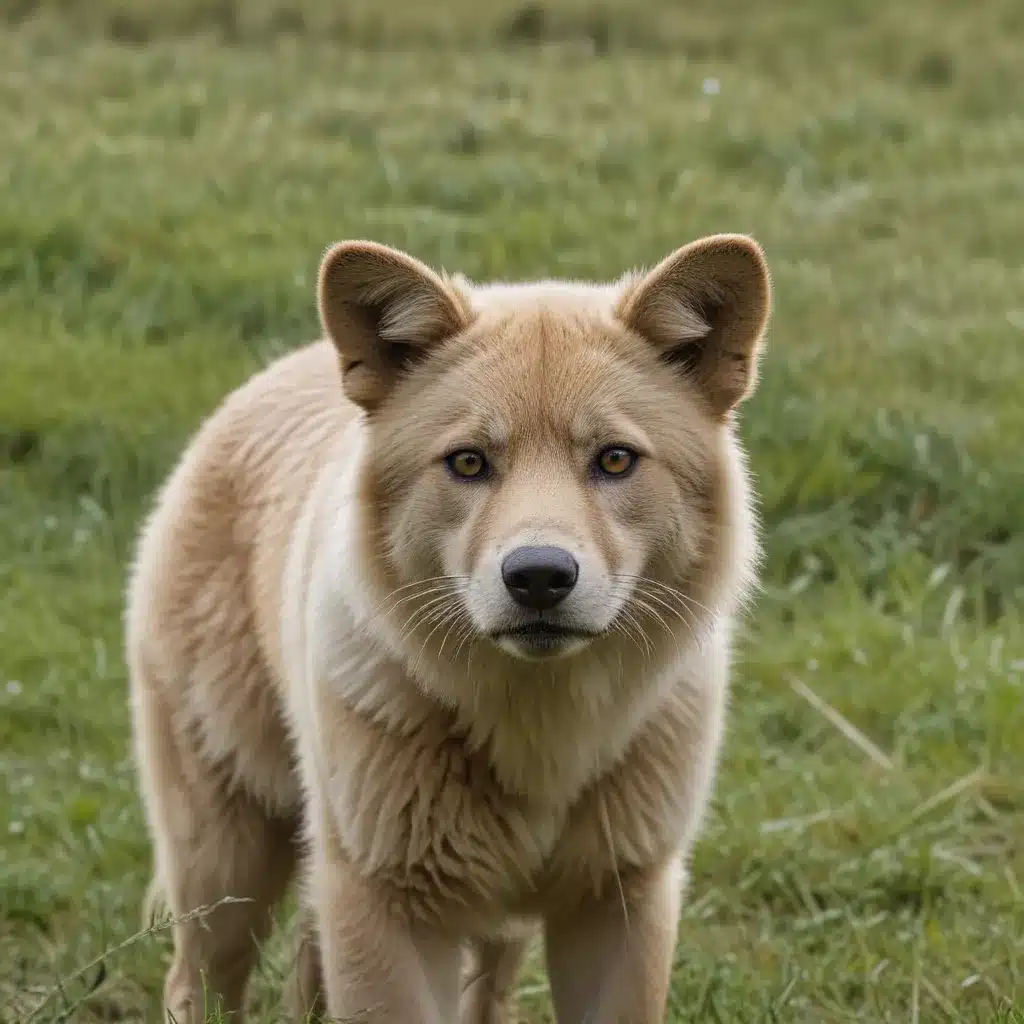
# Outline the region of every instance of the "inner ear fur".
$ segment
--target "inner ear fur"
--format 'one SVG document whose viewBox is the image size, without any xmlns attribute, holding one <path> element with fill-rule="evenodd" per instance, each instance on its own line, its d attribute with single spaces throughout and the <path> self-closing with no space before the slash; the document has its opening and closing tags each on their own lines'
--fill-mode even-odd
<svg viewBox="0 0 1024 1024">
<path fill-rule="evenodd" d="M 752 392 L 756 385 L 758 357 L 771 306 L 771 283 L 762 248 L 746 235 L 724 234 L 704 238 L 680 248 L 625 290 L 618 310 L 621 321 L 656 347 L 663 359 L 687 375 L 699 387 L 716 415 L 724 416 Z"/>
<path fill-rule="evenodd" d="M 424 355 L 434 345 L 463 330 L 469 324 L 469 311 L 457 291 L 437 273 L 408 254 L 374 242 L 357 240 L 337 243 L 326 252 L 320 267 L 318 290 L 319 314 L 325 332 L 335 345 L 341 360 L 345 392 L 350 399 L 370 410 L 386 396 L 400 373 Z"/>
</svg>

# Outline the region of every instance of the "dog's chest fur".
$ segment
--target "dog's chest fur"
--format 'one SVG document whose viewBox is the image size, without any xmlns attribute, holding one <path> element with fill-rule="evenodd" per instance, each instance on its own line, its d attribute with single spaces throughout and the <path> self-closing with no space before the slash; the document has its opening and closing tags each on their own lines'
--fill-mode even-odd
<svg viewBox="0 0 1024 1024">
<path fill-rule="evenodd" d="M 717 712 L 699 695 L 682 689 L 667 693 L 657 711 L 618 751 L 613 763 L 562 797 L 512 792 L 499 780 L 488 748 L 474 749 L 469 735 L 453 731 L 452 717 L 434 709 L 411 716 L 409 707 L 401 709 L 407 726 L 400 733 L 348 708 L 336 708 L 322 737 L 331 825 L 344 857 L 358 872 L 392 888 L 409 915 L 424 921 L 486 934 L 502 929 L 507 922 L 608 890 L 635 869 L 651 867 L 674 855 L 696 823 L 687 812 L 710 776 Z M 563 755 L 576 754 L 571 733 L 562 737 Z M 344 757 L 330 758 L 330 750 L 344 751 Z"/>
</svg>

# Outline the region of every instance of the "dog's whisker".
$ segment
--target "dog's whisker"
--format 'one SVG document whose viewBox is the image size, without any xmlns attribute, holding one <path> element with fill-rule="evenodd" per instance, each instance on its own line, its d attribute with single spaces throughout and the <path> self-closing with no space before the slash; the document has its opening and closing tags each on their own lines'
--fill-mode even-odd
<svg viewBox="0 0 1024 1024">
<path fill-rule="evenodd" d="M 393 614 L 402 604 L 439 593 L 458 593 L 458 585 L 446 581 L 446 585 L 430 587 L 429 589 L 415 591 L 400 598 L 389 607 L 385 608 L 383 604 L 378 608 L 377 612 L 381 614 Z"/>
<path fill-rule="evenodd" d="M 666 620 L 655 607 L 652 606 L 647 599 L 646 595 L 640 595 L 634 594 L 633 602 L 635 606 L 646 612 L 660 624 L 664 629 L 666 633 L 672 634 L 672 628 Z"/>
<path fill-rule="evenodd" d="M 432 614 L 420 617 L 417 621 L 415 627 L 407 632 L 403 637 L 403 641 L 411 640 L 418 629 L 428 628 L 427 634 L 424 638 L 412 664 L 414 670 L 420 656 L 428 641 L 440 624 L 447 620 L 451 609 L 442 608 L 437 610 Z"/>
<path fill-rule="evenodd" d="M 613 574 L 613 579 L 626 593 L 616 592 L 616 597 L 626 605 L 632 604 L 637 609 L 657 620 L 667 633 L 673 636 L 673 631 L 661 613 L 669 614 L 680 621 L 699 650 L 702 644 L 693 609 L 705 607 L 679 590 L 652 578 L 633 574 Z M 675 638 L 676 648 L 680 651 L 679 640 Z"/>
<path fill-rule="evenodd" d="M 436 623 L 439 619 L 447 617 L 451 608 L 446 599 L 435 599 L 432 606 L 419 609 L 412 615 L 399 635 L 400 643 L 404 643 L 411 638 L 420 628 Z"/>
<path fill-rule="evenodd" d="M 414 675 L 419 664 L 420 659 L 425 652 L 432 636 L 447 622 L 452 618 L 457 619 L 462 611 L 457 607 L 450 609 L 447 615 L 442 615 L 437 623 L 426 636 L 415 659 L 412 664 L 412 671 Z"/>
<path fill-rule="evenodd" d="M 613 575 L 620 579 L 629 581 L 634 584 L 657 588 L 684 604 L 704 612 L 710 615 L 716 614 L 713 610 L 688 594 L 659 580 L 644 575 L 617 573 Z"/>
<path fill-rule="evenodd" d="M 451 622 L 441 642 L 438 652 L 438 659 L 442 657 L 445 645 L 454 628 L 459 627 L 459 636 L 465 627 L 465 617 L 460 608 L 455 609 L 456 614 L 451 617 Z"/>
<path fill-rule="evenodd" d="M 629 606 L 628 598 L 632 588 L 626 588 L 626 593 L 615 595 L 615 599 L 623 603 L 610 628 L 624 636 L 635 646 L 641 649 L 646 661 L 653 657 L 653 644 L 633 610 Z"/>
<path fill-rule="evenodd" d="M 432 577 L 427 577 L 396 587 L 385 596 L 384 600 L 393 595 L 418 586 L 444 581 L 463 582 L 470 577 L 462 574 L 444 574 Z"/>
<path fill-rule="evenodd" d="M 468 576 L 442 575 L 414 581 L 395 588 L 381 598 L 373 608 L 374 613 L 379 612 L 400 595 L 408 595 L 412 596 L 425 590 L 436 586 L 456 588 L 468 580 Z"/>
<path fill-rule="evenodd" d="M 423 604 L 413 610 L 409 616 L 407 617 L 400 630 L 401 634 L 414 631 L 416 627 L 411 625 L 413 622 L 417 622 L 420 618 L 427 615 L 450 602 L 452 595 L 445 593 L 438 596 L 434 596 Z"/>
<path fill-rule="evenodd" d="M 634 597 L 637 604 L 654 602 L 660 607 L 670 612 L 678 618 L 680 623 L 685 627 L 691 638 L 700 647 L 700 637 L 694 619 L 687 608 L 681 609 L 674 607 L 656 595 L 642 590 Z M 648 611 L 654 612 L 649 606 Z"/>
<path fill-rule="evenodd" d="M 673 615 L 686 621 L 686 615 L 684 610 L 672 604 L 663 597 L 656 593 L 652 593 L 641 586 L 636 589 L 646 599 L 652 601 Z"/>
<path fill-rule="evenodd" d="M 616 624 L 624 636 L 640 649 L 646 660 L 650 660 L 653 655 L 653 645 L 641 624 L 629 609 L 623 609 Z"/>
<path fill-rule="evenodd" d="M 657 621 L 664 629 L 666 634 L 672 641 L 676 649 L 677 654 L 681 654 L 682 652 L 678 636 L 661 614 L 642 597 L 634 594 L 633 602 L 634 606 L 645 612 Z M 693 636 L 693 632 L 690 628 L 688 623 L 684 619 L 684 624 Z"/>
<path fill-rule="evenodd" d="M 452 656 L 453 661 L 457 659 L 465 644 L 473 638 L 476 631 L 472 621 L 467 621 L 460 632 L 457 639 L 457 645 Z M 471 654 L 473 643 L 470 644 L 469 653 Z"/>
</svg>

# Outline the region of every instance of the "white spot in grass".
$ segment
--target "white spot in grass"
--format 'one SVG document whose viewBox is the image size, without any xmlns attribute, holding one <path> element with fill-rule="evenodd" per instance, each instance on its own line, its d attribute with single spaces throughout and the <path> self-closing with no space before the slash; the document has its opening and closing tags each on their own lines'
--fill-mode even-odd
<svg viewBox="0 0 1024 1024">
<path fill-rule="evenodd" d="M 922 464 L 927 464 L 929 460 L 929 454 L 930 448 L 928 436 L 924 434 L 917 434 L 914 438 L 914 447 L 916 455 Z"/>
<path fill-rule="evenodd" d="M 997 635 L 993 639 L 990 645 L 988 662 L 990 670 L 994 672 L 998 672 L 1002 661 L 1002 655 L 1005 641 L 1003 635 Z"/>
<path fill-rule="evenodd" d="M 945 606 L 941 622 L 941 628 L 944 633 L 948 634 L 955 624 L 959 614 L 965 595 L 965 591 L 962 585 L 957 585 L 952 590 Z"/>
<path fill-rule="evenodd" d="M 23 684 L 18 680 L 12 679 L 7 682 L 6 687 L 7 693 L 12 696 L 19 696 L 23 691 Z"/>
<path fill-rule="evenodd" d="M 702 86 L 702 90 L 705 95 L 719 95 L 721 90 L 721 81 L 716 77 L 709 77 L 704 79 Z"/>
<path fill-rule="evenodd" d="M 871 983 L 877 983 L 882 974 L 890 965 L 890 961 L 888 958 L 884 958 L 873 967 L 869 975 Z"/>
<path fill-rule="evenodd" d="M 23 833 L 25 828 L 23 821 L 13 820 L 9 824 L 9 832 L 14 835 L 19 835 Z"/>
</svg>

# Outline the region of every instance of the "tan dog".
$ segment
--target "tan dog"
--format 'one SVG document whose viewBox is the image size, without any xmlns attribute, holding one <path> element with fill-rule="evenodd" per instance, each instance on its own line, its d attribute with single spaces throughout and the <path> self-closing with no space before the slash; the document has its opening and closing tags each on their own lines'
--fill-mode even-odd
<svg viewBox="0 0 1024 1024">
<path fill-rule="evenodd" d="M 179 1024 L 201 1020 L 204 1003 L 240 1013 L 246 982 L 275 904 L 303 861 L 297 1010 L 317 1007 L 333 1019 L 420 1024 L 502 1021 L 529 928 L 543 926 L 554 1008 L 566 1024 L 651 1024 L 664 1016 L 686 860 L 708 797 L 721 735 L 733 617 L 753 582 L 757 536 L 731 411 L 752 388 L 771 295 L 761 249 L 743 236 L 715 236 L 683 247 L 648 274 L 605 286 L 548 283 L 480 287 L 440 276 L 405 254 L 368 242 L 340 243 L 324 257 L 319 306 L 328 339 L 279 360 L 232 395 L 201 429 L 165 488 L 144 533 L 130 590 L 127 627 L 138 763 L 155 846 L 156 883 L 176 917 L 233 896 L 204 918 L 178 923 L 164 999 Z"/>
</svg>

